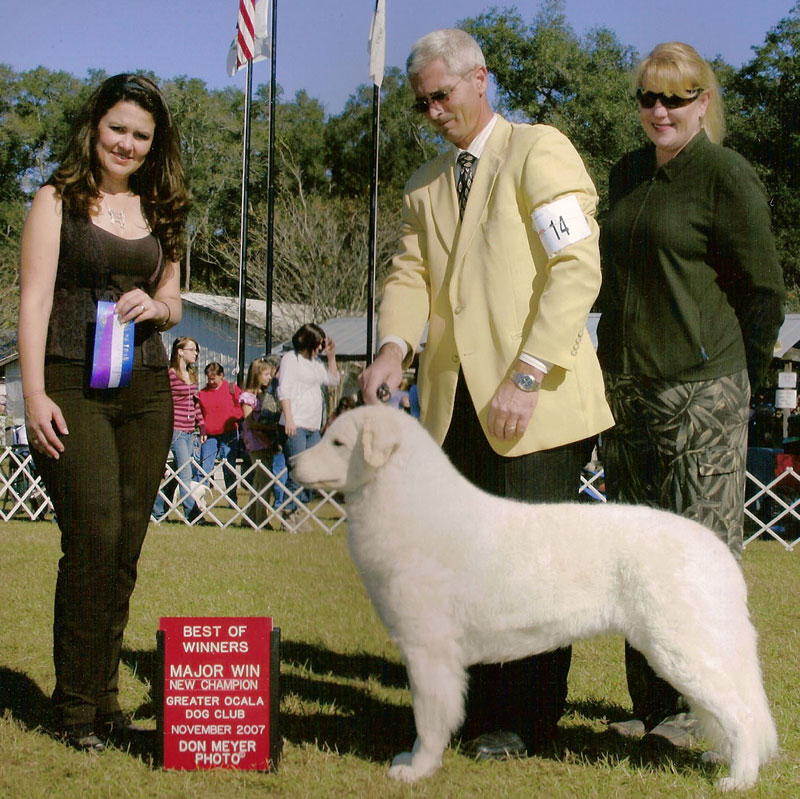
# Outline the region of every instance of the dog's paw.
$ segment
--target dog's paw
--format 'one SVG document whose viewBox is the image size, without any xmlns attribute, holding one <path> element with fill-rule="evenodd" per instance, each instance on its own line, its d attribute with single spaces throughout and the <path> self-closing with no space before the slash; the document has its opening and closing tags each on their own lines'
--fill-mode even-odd
<svg viewBox="0 0 800 799">
<path fill-rule="evenodd" d="M 409 752 L 398 753 L 393 759 L 392 764 L 388 772 L 389 777 L 400 782 L 411 783 L 415 782 L 420 779 L 430 776 L 436 772 L 441 765 L 438 763 L 425 764 L 419 756 Z"/>
<path fill-rule="evenodd" d="M 412 765 L 393 765 L 388 772 L 388 776 L 396 781 L 410 784 L 419 780 L 428 775 L 425 774 L 420 774 Z"/>
<path fill-rule="evenodd" d="M 715 786 L 717 790 L 724 793 L 741 790 L 745 790 L 752 787 L 755 783 L 755 780 L 738 780 L 731 776 L 716 779 Z"/>
</svg>

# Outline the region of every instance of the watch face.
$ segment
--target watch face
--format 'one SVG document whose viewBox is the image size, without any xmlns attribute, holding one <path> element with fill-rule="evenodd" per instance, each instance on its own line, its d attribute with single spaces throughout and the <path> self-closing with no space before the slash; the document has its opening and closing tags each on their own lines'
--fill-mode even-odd
<svg viewBox="0 0 800 799">
<path fill-rule="evenodd" d="M 512 376 L 513 382 L 521 389 L 525 391 L 536 391 L 539 387 L 539 383 L 533 376 L 523 373 L 515 372 Z"/>
</svg>

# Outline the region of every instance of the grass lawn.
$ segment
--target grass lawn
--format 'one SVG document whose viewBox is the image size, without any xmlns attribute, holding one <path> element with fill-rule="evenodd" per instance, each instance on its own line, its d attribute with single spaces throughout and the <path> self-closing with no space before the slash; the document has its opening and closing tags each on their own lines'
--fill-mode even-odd
<svg viewBox="0 0 800 799">
<path fill-rule="evenodd" d="M 373 612 L 347 552 L 344 531 L 292 535 L 246 529 L 188 528 L 180 524 L 153 525 L 145 546 L 123 654 L 122 705 L 148 726 L 156 726 L 149 690 L 154 672 L 156 632 L 160 616 L 272 616 L 282 631 L 281 728 L 285 744 L 279 770 L 273 774 L 226 771 L 174 772 L 153 768 L 149 740 L 136 751 L 107 750 L 95 756 L 71 751 L 52 737 L 48 697 L 53 687 L 51 652 L 52 599 L 58 551 L 58 531 L 52 523 L 14 522 L 0 527 L 0 797 L 27 799 L 142 799 L 230 799 L 242 797 L 359 797 L 441 799 L 480 797 L 670 798 L 716 796 L 712 783 L 719 769 L 700 763 L 701 747 L 671 755 L 650 751 L 640 742 L 622 742 L 606 731 L 606 724 L 629 714 L 620 638 L 604 638 L 575 645 L 570 681 L 569 706 L 553 753 L 511 762 L 476 763 L 454 750 L 446 752 L 443 769 L 431 779 L 410 787 L 387 780 L 386 771 L 393 753 L 410 748 L 414 734 L 406 676 L 397 652 Z M 751 592 L 751 608 L 760 636 L 765 677 L 782 744 L 781 758 L 765 768 L 758 786 L 744 795 L 769 799 L 796 799 L 800 793 L 800 552 L 788 553 L 775 544 L 757 542 L 745 550 L 744 569 Z"/>
</svg>

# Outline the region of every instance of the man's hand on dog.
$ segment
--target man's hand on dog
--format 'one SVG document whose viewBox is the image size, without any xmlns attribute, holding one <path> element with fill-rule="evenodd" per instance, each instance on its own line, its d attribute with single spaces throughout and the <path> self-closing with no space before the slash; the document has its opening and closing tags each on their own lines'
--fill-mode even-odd
<svg viewBox="0 0 800 799">
<path fill-rule="evenodd" d="M 525 432 L 536 407 L 539 395 L 539 391 L 525 392 L 518 387 L 507 377 L 499 386 L 490 404 L 487 421 L 490 434 L 502 440 L 515 440 L 521 438 Z M 522 371 L 532 374 L 539 382 L 543 379 L 544 373 L 519 360 L 516 367 L 518 371 Z"/>
<path fill-rule="evenodd" d="M 358 382 L 362 397 L 366 404 L 378 404 L 387 400 L 389 395 L 383 396 L 388 388 L 389 394 L 399 387 L 403 376 L 402 360 L 403 356 L 400 348 L 396 344 L 388 343 L 383 346 L 371 365 L 359 375 Z"/>
</svg>

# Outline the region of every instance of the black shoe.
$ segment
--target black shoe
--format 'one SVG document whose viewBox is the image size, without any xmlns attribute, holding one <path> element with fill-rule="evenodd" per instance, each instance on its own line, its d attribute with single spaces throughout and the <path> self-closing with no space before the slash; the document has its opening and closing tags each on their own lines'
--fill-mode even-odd
<svg viewBox="0 0 800 799">
<path fill-rule="evenodd" d="M 98 736 L 105 740 L 115 742 L 126 741 L 133 736 L 147 732 L 148 730 L 132 721 L 130 717 L 120 711 L 104 716 L 98 716 L 95 725 L 95 729 Z"/>
<path fill-rule="evenodd" d="M 629 738 L 640 739 L 646 735 L 646 728 L 644 722 L 639 719 L 633 718 L 628 720 L 610 723 L 608 726 L 608 730 L 623 738 Z"/>
<path fill-rule="evenodd" d="M 479 760 L 503 760 L 515 757 L 524 757 L 527 753 L 527 748 L 520 736 L 513 732 L 507 731 L 496 731 L 496 732 L 481 734 L 476 738 L 465 743 L 462 748 L 465 754 Z"/>
<path fill-rule="evenodd" d="M 644 739 L 646 743 L 657 746 L 666 744 L 670 748 L 690 748 L 696 741 L 694 733 L 697 721 L 686 713 L 682 713 L 666 718 L 646 734 Z"/>
<path fill-rule="evenodd" d="M 71 747 L 79 751 L 97 752 L 105 750 L 105 746 L 102 740 L 95 735 L 95 730 L 93 724 L 77 724 L 64 726 L 59 736 Z"/>
</svg>

